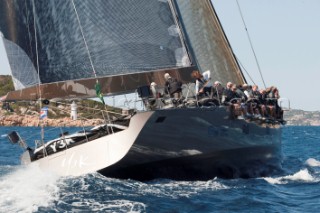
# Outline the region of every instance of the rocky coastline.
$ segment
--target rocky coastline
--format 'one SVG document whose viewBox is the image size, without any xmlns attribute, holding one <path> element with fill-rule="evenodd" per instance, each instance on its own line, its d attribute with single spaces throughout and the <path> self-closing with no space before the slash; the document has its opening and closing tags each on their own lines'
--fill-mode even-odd
<svg viewBox="0 0 320 213">
<path fill-rule="evenodd" d="M 77 120 L 72 120 L 70 112 L 70 104 L 62 103 L 64 104 L 58 104 L 54 107 L 53 105 L 48 106 L 47 111 L 47 115 L 44 119 L 40 120 L 39 106 L 35 103 L 30 103 L 22 105 L 18 103 L 10 103 L 8 106 L 4 103 L 0 104 L 0 126 L 14 126 L 35 127 L 40 126 L 63 127 L 73 127 L 90 126 L 94 126 L 105 123 L 101 113 L 97 113 L 101 107 L 101 103 L 96 102 L 92 102 L 93 106 L 88 108 L 81 105 L 86 103 L 79 102 Z M 90 102 L 86 102 L 87 105 Z"/>
<path fill-rule="evenodd" d="M 46 118 L 40 122 L 38 114 L 34 115 L 20 114 L 14 114 L 6 115 L 5 110 L 0 110 L 0 126 L 23 126 L 27 127 L 40 126 L 40 125 L 57 127 L 61 126 L 70 127 L 91 126 L 95 126 L 104 123 L 103 119 L 96 118 L 92 119 L 83 119 L 73 120 L 69 117 L 57 118 Z M 284 113 L 284 117 L 287 122 L 287 125 L 302 126 L 320 126 L 320 111 L 312 112 L 308 112 L 300 110 L 293 110 Z"/>
<path fill-rule="evenodd" d="M 287 125 L 294 126 L 320 126 L 320 111 L 308 111 L 292 109 L 292 110 L 284 112 L 284 120 L 288 121 L 287 122 Z"/>
<path fill-rule="evenodd" d="M 45 126 L 60 127 L 66 127 L 64 126 L 71 127 L 90 126 L 94 126 L 104 123 L 103 119 L 95 119 L 77 120 L 73 120 L 69 117 L 53 119 L 47 118 L 45 119 L 40 121 L 38 116 L 28 115 L 0 115 L 0 126 L 15 126 L 36 127 L 41 125 Z"/>
</svg>

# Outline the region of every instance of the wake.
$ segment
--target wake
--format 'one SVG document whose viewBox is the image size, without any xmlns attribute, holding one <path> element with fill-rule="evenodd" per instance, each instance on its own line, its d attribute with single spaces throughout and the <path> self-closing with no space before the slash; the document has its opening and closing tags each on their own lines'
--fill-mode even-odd
<svg viewBox="0 0 320 213">
<path fill-rule="evenodd" d="M 313 158 L 309 158 L 305 163 L 307 165 L 311 167 L 320 167 L 320 162 Z"/>
<path fill-rule="evenodd" d="M 320 178 L 315 177 L 311 174 L 307 168 L 303 169 L 292 175 L 289 175 L 281 177 L 274 178 L 270 177 L 262 178 L 265 180 L 269 183 L 272 184 L 286 184 L 290 182 L 311 182 L 309 183 L 319 182 L 320 180 Z M 306 160 L 305 165 L 309 166 L 310 167 L 320 167 L 320 162 L 313 158 L 308 158 L 310 159 Z M 313 174 L 316 175 L 317 173 Z"/>
<path fill-rule="evenodd" d="M 50 173 L 45 173 L 36 165 L 30 165 L 27 167 L 19 167 L 15 170 L 5 175 L 0 177 L 0 187 L 1 191 L 0 198 L 0 212 L 32 212 L 37 211 L 40 206 L 46 207 L 51 205 L 58 197 L 59 189 L 57 185 L 58 181 L 58 177 Z"/>
</svg>

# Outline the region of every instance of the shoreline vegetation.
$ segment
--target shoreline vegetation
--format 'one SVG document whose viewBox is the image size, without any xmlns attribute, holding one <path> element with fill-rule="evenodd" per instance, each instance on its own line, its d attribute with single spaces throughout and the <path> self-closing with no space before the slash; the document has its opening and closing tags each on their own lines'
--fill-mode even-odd
<svg viewBox="0 0 320 213">
<path fill-rule="evenodd" d="M 60 127 L 72 127 L 91 126 L 95 126 L 104 123 L 104 119 L 98 119 L 76 120 L 71 120 L 73 119 L 67 117 L 63 118 L 53 119 L 48 119 L 48 118 L 42 121 L 40 121 L 38 117 L 37 116 L 27 115 L 22 116 L 18 115 L 9 115 L 5 116 L 0 116 L 0 126 L 18 126 L 31 127 L 35 127 L 40 126 L 41 122 L 42 122 L 43 126 Z"/>
<path fill-rule="evenodd" d="M 0 116 L 0 126 L 19 126 L 32 127 L 37 126 L 68 127 L 94 126 L 105 123 L 106 111 L 107 109 L 110 114 L 111 120 L 121 115 L 121 112 L 116 112 L 120 109 L 112 108 L 103 109 L 104 106 L 99 102 L 87 100 L 77 102 L 78 105 L 77 114 L 78 119 L 73 120 L 70 115 L 70 103 L 57 103 L 48 105 L 48 114 L 46 118 L 40 120 L 40 108 L 37 103 L 28 103 L 28 106 L 21 106 L 21 103 L 10 103 L 10 109 L 3 109 L 3 105 L 1 103 Z M 105 113 L 102 116 L 102 110 Z M 53 105 L 59 105 L 57 106 L 51 106 Z M 90 105 L 94 105 L 91 108 Z"/>
<path fill-rule="evenodd" d="M 112 120 L 122 115 L 122 111 L 121 109 L 103 105 L 101 102 L 90 100 L 63 100 L 65 101 L 51 102 L 46 105 L 41 105 L 39 101 L 0 102 L 0 126 L 46 126 L 51 126 L 55 127 L 64 126 L 69 127 L 94 126 L 105 123 L 105 119 L 108 111 L 111 120 Z M 12 78 L 10 75 L 0 75 L 0 97 L 4 96 L 9 92 L 14 90 Z M 77 103 L 77 120 L 71 119 L 71 105 L 73 101 Z M 45 119 L 39 120 L 41 107 L 48 107 L 47 116 Z"/>
<path fill-rule="evenodd" d="M 38 126 L 41 124 L 45 126 L 54 126 L 52 127 L 61 126 L 71 127 L 73 126 L 77 127 L 82 126 L 94 126 L 105 123 L 104 122 L 106 114 L 106 110 L 108 111 L 111 119 L 112 120 L 118 117 L 122 114 L 121 109 L 108 106 L 104 106 L 101 102 L 90 100 L 76 100 L 78 106 L 77 113 L 79 119 L 75 120 L 71 120 L 70 113 L 71 109 L 70 106 L 73 101 L 66 101 L 55 103 L 50 103 L 48 106 L 48 118 L 40 121 L 39 117 L 40 113 L 40 104 L 34 101 L 24 102 L 13 102 L 9 103 L 10 108 L 9 109 L 5 106 L 5 102 L 0 102 L 0 126 Z M 292 109 L 292 110 L 284 112 L 284 118 L 287 122 L 287 125 L 304 126 L 320 126 L 320 111 L 315 111 L 311 112 L 307 111 Z M 5 95 L 10 91 L 14 90 L 11 76 L 7 75 L 0 75 L 0 97 Z M 103 110 L 105 114 L 101 114 Z"/>
</svg>

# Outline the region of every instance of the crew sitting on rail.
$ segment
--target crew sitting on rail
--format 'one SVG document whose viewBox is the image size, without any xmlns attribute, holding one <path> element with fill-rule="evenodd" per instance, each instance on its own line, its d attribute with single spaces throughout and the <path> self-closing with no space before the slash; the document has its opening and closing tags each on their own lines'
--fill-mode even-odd
<svg viewBox="0 0 320 213">
<path fill-rule="evenodd" d="M 233 117 L 243 116 L 245 118 L 277 119 L 282 120 L 283 116 L 283 112 L 281 108 L 278 104 L 279 92 L 277 88 L 273 86 L 266 89 L 259 90 L 258 85 L 253 85 L 253 86 L 245 84 L 237 86 L 230 82 L 227 83 L 225 89 L 219 81 L 215 81 L 213 88 L 212 85 L 210 75 L 210 71 L 207 71 L 202 74 L 197 70 L 193 70 L 191 76 L 196 79 L 196 91 L 197 97 L 208 97 L 210 100 L 215 99 L 216 103 L 214 104 L 217 106 L 222 104 L 226 106 L 230 106 L 230 110 Z M 181 87 L 181 83 L 167 73 L 164 76 L 166 80 L 165 88 L 165 92 L 172 97 L 181 99 L 182 88 Z M 159 98 L 158 94 L 152 89 L 156 87 L 155 83 L 151 85 L 151 89 L 155 98 Z"/>
<path fill-rule="evenodd" d="M 251 85 L 243 84 L 242 87 L 243 93 L 244 93 L 246 97 L 245 102 L 246 100 L 247 111 L 249 116 L 255 115 L 254 114 L 254 104 L 252 99 L 254 98 L 253 95 L 253 93 Z"/>
<path fill-rule="evenodd" d="M 222 86 L 221 82 L 217 81 L 215 81 L 212 89 L 212 98 L 214 98 L 218 100 L 219 102 L 220 105 L 222 103 L 222 99 L 224 92 L 225 88 Z"/>
<path fill-rule="evenodd" d="M 221 104 L 222 103 L 226 105 L 228 104 L 226 100 L 227 96 L 231 96 L 233 94 L 229 94 L 233 91 L 231 91 L 232 84 L 233 86 L 232 82 L 228 82 L 226 85 L 226 87 L 224 88 L 221 100 Z"/>
<path fill-rule="evenodd" d="M 257 94 L 259 103 L 258 104 L 259 110 L 260 108 L 260 113 L 263 118 L 267 116 L 266 103 L 266 90 L 262 89 L 259 92 L 259 94 Z"/>
<path fill-rule="evenodd" d="M 269 111 L 270 115 L 274 118 L 278 119 L 282 118 L 283 114 L 283 112 L 278 104 L 278 101 L 277 101 L 280 97 L 279 92 L 277 88 L 273 86 L 272 86 L 266 89 L 266 102 L 267 108 Z"/>
<path fill-rule="evenodd" d="M 226 89 L 224 104 L 230 106 L 230 109 L 232 116 L 236 117 L 241 115 L 244 116 L 247 114 L 245 105 L 244 104 L 244 94 L 242 95 L 240 94 L 243 93 L 239 90 L 238 89 L 236 85 L 235 85 L 230 82 L 227 82 L 232 84 L 232 85 L 230 89 Z M 230 87 L 230 84 L 229 85 Z"/>
<path fill-rule="evenodd" d="M 254 118 L 255 117 L 265 117 L 266 113 L 266 109 L 264 101 L 262 98 L 263 98 L 262 94 L 260 93 L 257 85 L 253 85 L 252 88 L 252 98 L 250 98 L 247 102 L 252 110 Z"/>
<path fill-rule="evenodd" d="M 278 119 L 283 119 L 283 112 L 277 101 L 279 97 L 279 92 L 277 88 L 273 86 L 268 88 L 265 90 L 259 90 L 257 85 L 252 86 L 245 84 L 241 86 L 236 87 L 232 82 L 228 82 L 226 86 L 223 90 L 222 98 L 221 100 L 224 105 L 230 106 L 231 111 L 235 117 L 242 115 L 247 118 L 258 118 L 262 117 L 263 119 L 267 118 Z"/>
</svg>

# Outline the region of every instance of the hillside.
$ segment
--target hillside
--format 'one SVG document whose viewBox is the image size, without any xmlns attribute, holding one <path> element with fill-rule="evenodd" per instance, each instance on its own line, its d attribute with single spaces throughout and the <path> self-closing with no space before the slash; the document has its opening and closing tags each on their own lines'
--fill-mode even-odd
<svg viewBox="0 0 320 213">
<path fill-rule="evenodd" d="M 9 91 L 13 91 L 14 89 L 13 82 L 11 76 L 7 75 L 0 75 L 0 97 L 7 94 Z"/>
<path fill-rule="evenodd" d="M 284 114 L 284 119 L 287 120 L 287 125 L 304 126 L 320 126 L 320 111 L 316 111 L 310 112 L 312 111 L 294 110 L 295 109 L 289 111 L 285 111 Z"/>
<path fill-rule="evenodd" d="M 101 102 L 90 100 L 83 100 L 77 101 L 77 107 L 78 121 L 73 121 L 70 119 L 71 105 L 72 101 L 66 100 L 67 101 L 52 102 L 47 105 L 40 105 L 40 101 L 20 102 L 16 102 L 4 103 L 0 102 L 0 126 L 39 126 L 39 121 L 40 107 L 48 106 L 48 116 L 46 120 L 46 125 L 53 126 L 82 126 L 80 125 L 91 126 L 96 125 L 104 122 L 102 110 L 106 110 L 110 112 L 111 119 L 118 117 L 121 113 L 121 109 L 111 107 L 107 106 L 106 108 Z M 6 94 L 10 91 L 14 90 L 13 84 L 11 76 L 0 75 L 0 97 Z"/>
<path fill-rule="evenodd" d="M 44 106 L 48 108 L 48 115 L 44 121 L 44 125 L 51 126 L 93 126 L 104 123 L 104 119 L 107 115 L 106 110 L 108 111 L 111 119 L 115 119 L 117 117 L 121 114 L 121 109 L 109 107 L 105 108 L 103 104 L 99 102 L 90 100 L 82 100 L 77 102 L 77 114 L 78 118 L 75 122 L 70 118 L 71 106 L 71 102 L 67 101 L 56 103 L 51 103 Z M 0 126 L 39 126 L 40 107 L 39 102 L 31 101 L 33 102 L 28 102 L 4 103 L 0 104 Z M 104 114 L 101 112 L 104 111 Z"/>
</svg>

